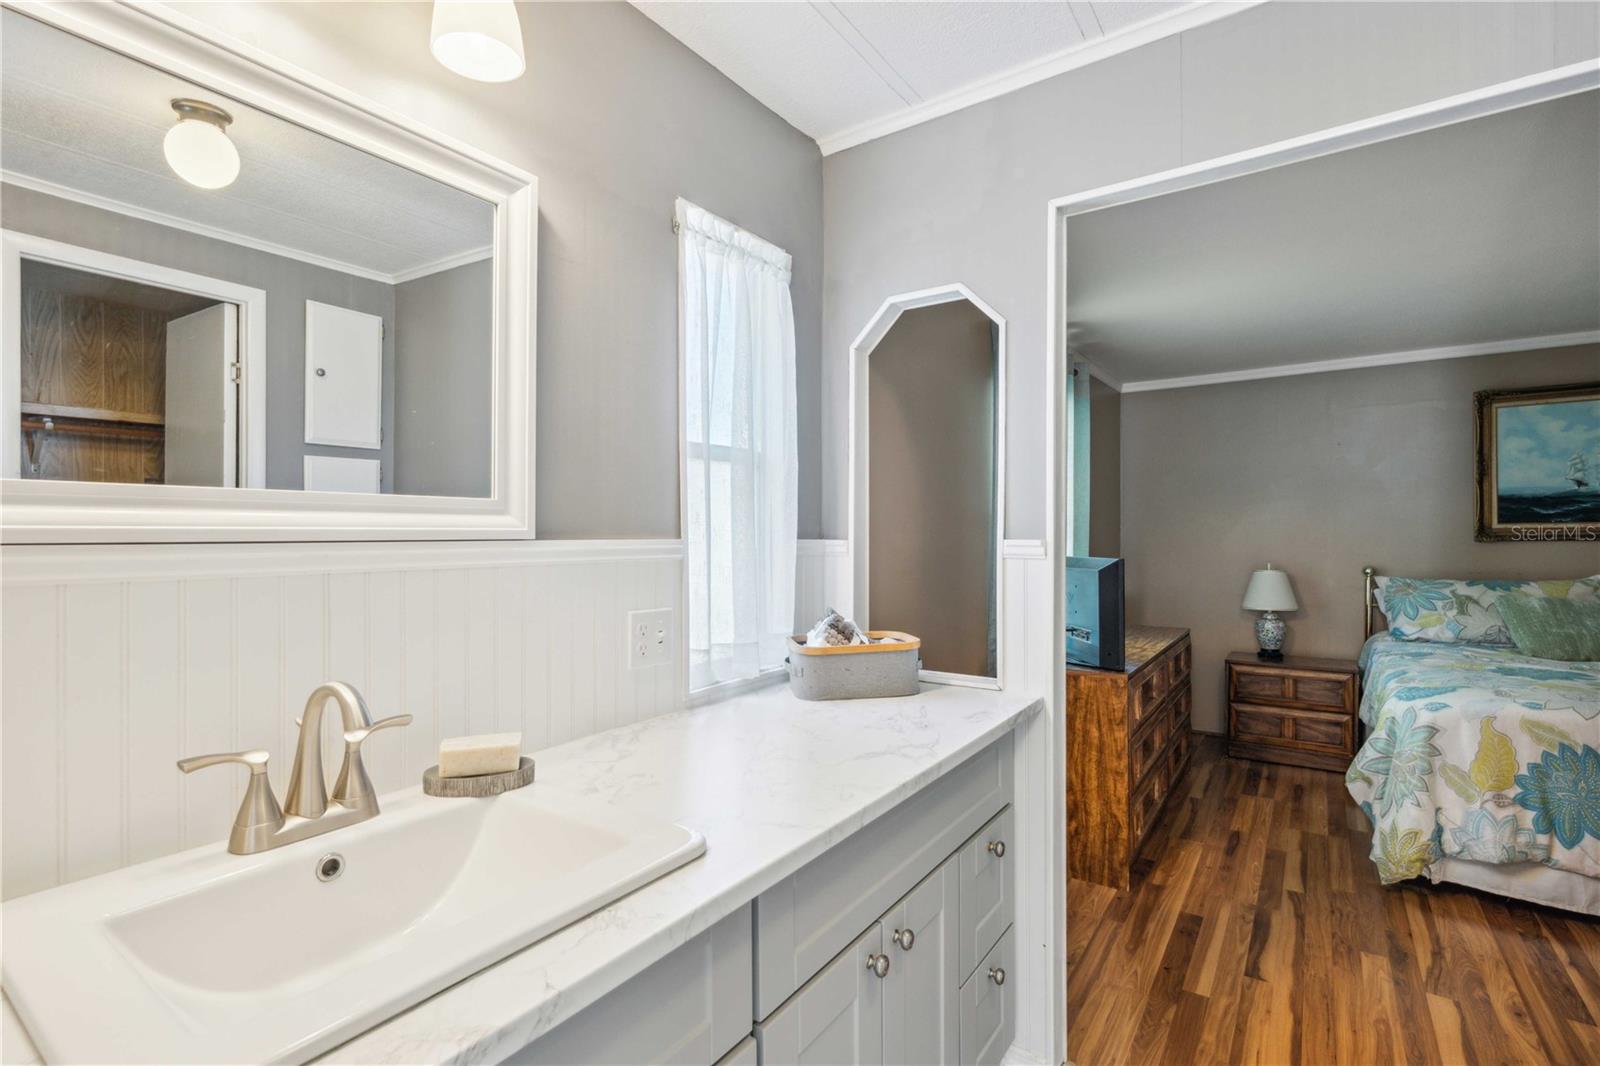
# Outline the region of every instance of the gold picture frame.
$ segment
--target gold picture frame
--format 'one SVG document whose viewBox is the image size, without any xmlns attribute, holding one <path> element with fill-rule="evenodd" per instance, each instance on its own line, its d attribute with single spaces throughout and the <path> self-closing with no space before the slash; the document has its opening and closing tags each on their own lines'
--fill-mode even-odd
<svg viewBox="0 0 1600 1066">
<path fill-rule="evenodd" d="M 1476 493 L 1476 540 L 1487 542 L 1600 542 L 1600 381 L 1568 385 L 1515 390 L 1488 390 L 1475 393 Z"/>
</svg>

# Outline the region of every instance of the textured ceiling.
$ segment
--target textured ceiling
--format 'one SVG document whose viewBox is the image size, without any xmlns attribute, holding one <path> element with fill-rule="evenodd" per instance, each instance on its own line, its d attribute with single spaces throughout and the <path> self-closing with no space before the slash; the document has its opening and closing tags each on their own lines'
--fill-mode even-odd
<svg viewBox="0 0 1600 1066">
<path fill-rule="evenodd" d="M 271 244 L 380 275 L 402 274 L 492 244 L 492 207 L 477 198 L 8 10 L 0 20 L 0 163 L 6 172 Z M 235 117 L 228 131 L 242 158 L 239 180 L 222 190 L 204 191 L 181 181 L 165 163 L 161 141 L 175 119 L 168 101 L 184 95 L 219 103 Z"/>
<path fill-rule="evenodd" d="M 931 118 L 939 105 L 1063 56 L 1105 43 L 1105 38 L 1172 17 L 1198 5 L 1154 0 L 1135 2 L 856 2 L 852 1 L 684 3 L 635 0 L 639 10 L 775 112 L 831 150 L 889 130 L 883 123 L 906 125 L 920 114 Z"/>
<path fill-rule="evenodd" d="M 1600 93 L 1592 91 L 1210 185 L 1073 217 L 1068 224 L 1069 342 L 1071 349 L 1125 383 L 1600 330 Z"/>
</svg>

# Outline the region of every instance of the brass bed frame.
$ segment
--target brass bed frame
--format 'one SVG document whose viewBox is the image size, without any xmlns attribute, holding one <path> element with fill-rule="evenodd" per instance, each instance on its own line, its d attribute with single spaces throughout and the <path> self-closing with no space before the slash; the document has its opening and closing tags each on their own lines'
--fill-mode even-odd
<svg viewBox="0 0 1600 1066">
<path fill-rule="evenodd" d="M 1375 581 L 1377 575 L 1375 568 L 1368 566 L 1363 568 L 1363 572 L 1365 580 L 1364 613 L 1364 631 L 1363 642 L 1371 637 L 1380 627 L 1374 624 L 1375 613 L 1379 613 L 1376 596 Z"/>
</svg>

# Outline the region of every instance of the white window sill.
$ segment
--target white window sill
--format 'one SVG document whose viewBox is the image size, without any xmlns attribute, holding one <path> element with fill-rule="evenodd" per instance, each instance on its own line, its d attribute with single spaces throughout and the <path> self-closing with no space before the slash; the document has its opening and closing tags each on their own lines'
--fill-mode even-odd
<svg viewBox="0 0 1600 1066">
<path fill-rule="evenodd" d="M 782 682 L 787 679 L 787 667 L 779 665 L 765 670 L 754 677 L 723 682 L 692 691 L 688 694 L 685 704 L 689 709 L 719 702 Z"/>
</svg>

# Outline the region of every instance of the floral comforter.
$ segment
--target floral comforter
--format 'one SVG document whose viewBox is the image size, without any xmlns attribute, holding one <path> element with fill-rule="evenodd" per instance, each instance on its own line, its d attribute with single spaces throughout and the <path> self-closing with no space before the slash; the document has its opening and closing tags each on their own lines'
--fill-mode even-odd
<svg viewBox="0 0 1600 1066">
<path fill-rule="evenodd" d="M 1600 879 L 1600 663 L 1559 662 L 1522 656 L 1515 648 L 1397 640 L 1383 634 L 1369 640 L 1360 657 L 1366 675 L 1360 715 L 1370 734 L 1346 774 L 1347 786 L 1374 826 L 1372 857 L 1385 884 L 1420 876 L 1437 859 L 1447 856 L 1491 864 L 1536 863 Z"/>
</svg>

